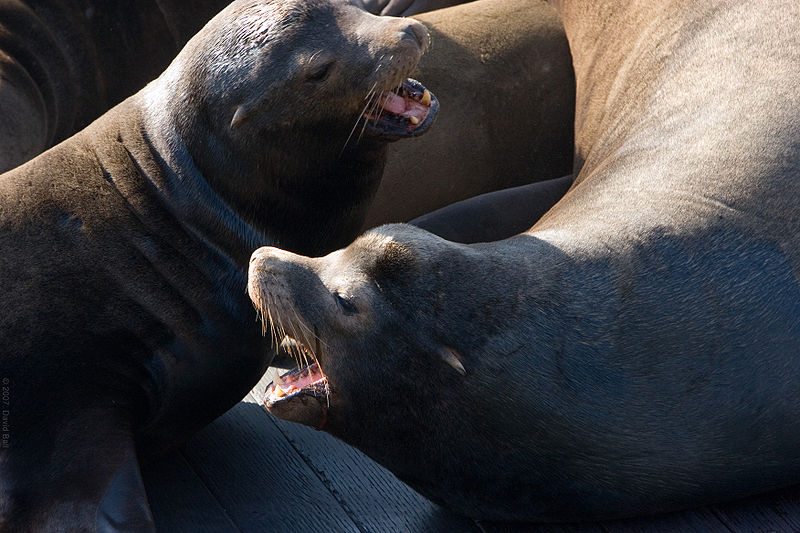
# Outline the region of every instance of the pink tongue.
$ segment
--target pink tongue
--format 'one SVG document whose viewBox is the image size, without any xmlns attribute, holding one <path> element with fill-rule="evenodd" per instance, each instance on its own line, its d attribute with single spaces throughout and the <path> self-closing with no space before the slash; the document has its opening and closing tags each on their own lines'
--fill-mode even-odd
<svg viewBox="0 0 800 533">
<path fill-rule="evenodd" d="M 401 114 L 407 118 L 414 117 L 420 122 L 424 121 L 428 114 L 430 108 L 410 99 L 408 102 L 408 108 Z"/>
<path fill-rule="evenodd" d="M 382 94 L 381 101 L 381 106 L 387 111 L 396 114 L 402 114 L 406 109 L 406 104 L 404 99 L 400 96 L 390 91 L 387 91 Z"/>
</svg>

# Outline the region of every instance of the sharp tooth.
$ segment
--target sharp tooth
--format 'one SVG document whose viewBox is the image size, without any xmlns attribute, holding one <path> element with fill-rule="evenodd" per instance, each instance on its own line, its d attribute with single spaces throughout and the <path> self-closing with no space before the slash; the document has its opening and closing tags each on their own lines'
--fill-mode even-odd
<svg viewBox="0 0 800 533">
<path fill-rule="evenodd" d="M 289 353 L 293 350 L 297 350 L 299 345 L 298 341 L 290 337 L 285 336 L 280 343 L 279 348 L 285 352 Z"/>
<path fill-rule="evenodd" d="M 411 117 L 408 117 L 410 122 L 414 125 L 416 125 L 420 122 L 418 118 L 414 116 L 409 116 Z"/>
<path fill-rule="evenodd" d="M 274 389 L 274 392 L 275 396 L 279 397 L 284 397 L 286 394 L 284 390 L 279 386 L 276 385 Z"/>
<path fill-rule="evenodd" d="M 420 101 L 421 105 L 429 106 L 431 103 L 431 94 L 429 90 L 425 89 L 423 93 L 423 95 Z"/>
<path fill-rule="evenodd" d="M 274 384 L 279 385 L 283 385 L 284 383 L 283 379 L 280 375 L 278 370 L 277 369 L 273 367 L 273 373 L 272 380 Z"/>
</svg>

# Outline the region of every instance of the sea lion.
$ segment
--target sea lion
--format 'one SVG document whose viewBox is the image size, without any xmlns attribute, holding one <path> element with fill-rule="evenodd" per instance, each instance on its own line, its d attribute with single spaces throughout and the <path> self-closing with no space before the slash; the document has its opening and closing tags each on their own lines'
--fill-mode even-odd
<svg viewBox="0 0 800 533">
<path fill-rule="evenodd" d="M 183 0 L 147 0 L 133 3 L 103 2 L 90 3 L 59 0 L 0 0 L 0 117 L 0 173 L 26 161 L 83 128 L 112 106 L 137 91 L 162 72 L 187 41 L 213 16 L 228 4 L 230 0 L 203 0 L 190 2 Z"/>
<path fill-rule="evenodd" d="M 299 339 L 316 363 L 309 372 L 282 377 L 268 389 L 266 404 L 275 415 L 318 427 L 356 446 L 427 497 L 461 513 L 482 519 L 548 521 L 596 520 L 667 511 L 742 497 L 800 481 L 800 155 L 800 7 L 791 0 L 772 3 L 718 2 L 568 1 L 558 2 L 572 50 L 577 80 L 576 156 L 579 172 L 569 192 L 528 231 L 503 241 L 469 245 L 451 243 L 412 226 L 390 225 L 368 232 L 346 248 L 316 260 L 269 248 L 255 252 L 250 265 L 249 291 L 256 305 L 280 328 Z"/>
<path fill-rule="evenodd" d="M 434 44 L 422 59 L 415 75 L 426 82 L 446 104 L 437 119 L 437 125 L 421 143 L 396 143 L 389 148 L 386 168 L 378 191 L 365 220 L 364 230 L 389 222 L 406 222 L 452 203 L 493 191 L 560 177 L 572 173 L 575 86 L 570 53 L 563 26 L 554 9 L 541 0 L 481 0 L 414 17 L 427 26 Z"/>
<path fill-rule="evenodd" d="M 376 14 L 396 16 L 410 16 L 425 12 L 432 11 L 469 2 L 473 0 L 362 0 L 365 9 Z"/>
<path fill-rule="evenodd" d="M 491 192 L 457 202 L 411 220 L 410 224 L 424 229 L 450 241 L 467 244 L 500 240 L 519 234 L 534 225 L 567 191 L 573 182 L 574 176 L 568 175 L 563 177 Z"/>
<path fill-rule="evenodd" d="M 418 82 L 405 79 L 429 44 L 425 27 L 412 20 L 374 16 L 344 0 L 239 0 L 224 10 L 187 44 L 163 75 L 74 136 L 0 177 L 0 273 L 4 288 L 0 297 L 0 367 L 4 393 L 3 440 L 0 449 L 0 529 L 7 531 L 136 531 L 153 529 L 138 466 L 180 442 L 241 399 L 258 380 L 272 359 L 269 342 L 264 340 L 245 292 L 247 260 L 253 249 L 268 242 L 318 255 L 354 239 L 381 174 L 387 140 L 423 134 L 435 117 L 438 100 Z"/>
</svg>

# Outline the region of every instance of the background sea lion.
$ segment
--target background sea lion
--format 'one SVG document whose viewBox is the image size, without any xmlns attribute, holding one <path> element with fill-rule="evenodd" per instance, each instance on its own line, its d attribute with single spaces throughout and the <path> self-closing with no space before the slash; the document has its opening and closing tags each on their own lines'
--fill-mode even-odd
<svg viewBox="0 0 800 533">
<path fill-rule="evenodd" d="M 410 223 L 451 241 L 462 243 L 491 242 L 514 236 L 529 228 L 563 197 L 573 182 L 574 176 L 568 175 L 563 177 L 482 194 L 475 197 L 457 202 L 414 219 Z"/>
<path fill-rule="evenodd" d="M 255 252 L 250 265 L 249 291 L 254 301 L 280 327 L 297 336 L 317 363 L 308 370 L 279 379 L 268 391 L 267 405 L 276 415 L 324 429 L 364 451 L 430 499 L 470 516 L 498 520 L 573 521 L 660 512 L 735 498 L 800 482 L 800 205 L 800 33 L 800 6 L 789 0 L 769 4 L 746 2 L 625 2 L 558 2 L 573 54 L 577 80 L 576 157 L 580 171 L 570 191 L 530 231 L 503 241 L 469 246 L 448 242 L 412 226 L 385 226 L 365 234 L 348 247 L 316 260 L 269 248 Z"/>
<path fill-rule="evenodd" d="M 563 176 L 572 172 L 574 105 L 574 78 L 569 49 L 561 22 L 552 7 L 540 0 L 482 0 L 416 16 L 431 32 L 433 46 L 421 61 L 417 73 L 446 104 L 437 118 L 437 125 L 421 143 L 398 143 L 389 148 L 387 165 L 380 187 L 366 218 L 364 230 L 388 222 L 405 222 L 449 204 L 489 192 Z"/>
<path fill-rule="evenodd" d="M 10 390 L 0 458 L 0 529 L 7 531 L 140 531 L 153 529 L 139 472 L 139 460 L 148 460 L 178 443 L 238 401 L 255 384 L 272 358 L 245 293 L 246 267 L 251 249 L 268 242 L 314 254 L 347 243 L 355 236 L 381 174 L 386 140 L 422 134 L 434 119 L 437 100 L 417 82 L 404 80 L 428 45 L 427 31 L 416 21 L 371 15 L 344 0 L 247 0 L 231 4 L 190 41 L 163 75 L 75 136 L 0 177 L 0 276 L 4 289 L 0 297 L 0 367 L 3 386 Z"/>
<path fill-rule="evenodd" d="M 409 16 L 470 2 L 472 0 L 361 0 L 365 8 L 369 11 L 376 14 L 396 16 Z"/>
<path fill-rule="evenodd" d="M 190 2 L 182 0 L 144 0 L 133 3 L 101 2 L 90 3 L 55 0 L 0 0 L 0 118 L 0 173 L 26 161 L 81 129 L 109 108 L 140 89 L 160 73 L 189 39 L 213 16 L 228 4 L 230 0 L 203 0 Z"/>
</svg>

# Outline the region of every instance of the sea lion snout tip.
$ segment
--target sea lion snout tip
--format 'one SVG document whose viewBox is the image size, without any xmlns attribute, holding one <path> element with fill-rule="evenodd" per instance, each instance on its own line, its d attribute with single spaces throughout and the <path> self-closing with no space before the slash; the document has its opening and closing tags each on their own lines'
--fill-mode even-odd
<svg viewBox="0 0 800 533">
<path fill-rule="evenodd" d="M 420 54 L 424 54 L 426 50 L 430 47 L 431 40 L 431 36 L 424 24 L 411 18 L 405 18 L 401 19 L 403 23 L 398 31 L 400 35 L 401 39 L 406 39 L 415 41 L 420 50 Z"/>
<path fill-rule="evenodd" d="M 257 249 L 252 253 L 249 261 L 248 272 L 249 284 L 252 284 L 257 276 L 261 273 L 273 270 L 271 266 L 274 266 L 275 250 L 280 251 L 279 249 L 268 246 L 264 246 Z"/>
<path fill-rule="evenodd" d="M 262 259 L 265 254 L 268 253 L 268 246 L 262 246 L 253 251 L 250 257 L 249 263 L 251 265 L 261 259 Z"/>
<path fill-rule="evenodd" d="M 252 279 L 260 274 L 269 272 L 274 274 L 285 270 L 295 264 L 304 263 L 305 257 L 283 249 L 271 246 L 264 246 L 255 250 L 250 256 L 248 277 Z"/>
<path fill-rule="evenodd" d="M 257 261 L 272 257 L 284 255 L 294 255 L 292 253 L 273 246 L 262 246 L 258 248 L 251 254 L 250 261 L 251 264 Z"/>
<path fill-rule="evenodd" d="M 402 35 L 415 40 L 420 48 L 420 52 L 423 53 L 429 48 L 431 39 L 429 31 L 422 23 L 410 18 L 401 19 L 405 22 L 400 31 L 401 35 Z"/>
</svg>

